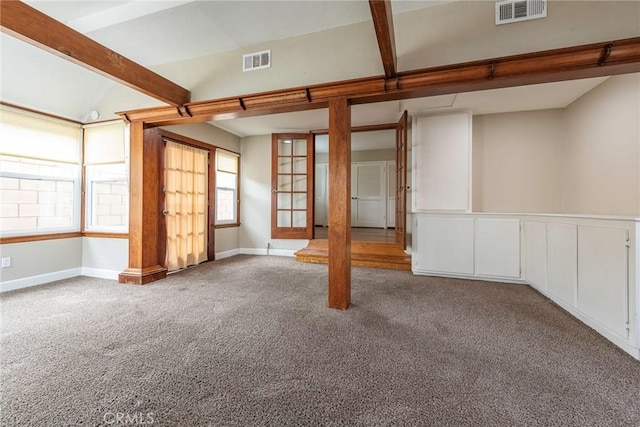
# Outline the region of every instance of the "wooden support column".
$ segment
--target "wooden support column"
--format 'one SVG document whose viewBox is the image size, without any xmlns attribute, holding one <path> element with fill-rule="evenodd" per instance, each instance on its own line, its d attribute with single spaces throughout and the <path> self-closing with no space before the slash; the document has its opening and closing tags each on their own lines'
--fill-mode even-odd
<svg viewBox="0 0 640 427">
<path fill-rule="evenodd" d="M 347 98 L 342 97 L 329 100 L 329 207 L 328 254 L 328 306 L 333 308 L 346 310 L 350 306 L 351 288 L 351 118 L 350 105 Z"/>
<path fill-rule="evenodd" d="M 129 225 L 129 255 L 128 268 L 119 275 L 119 282 L 130 284 L 144 284 L 167 277 L 167 271 L 158 248 L 162 246 L 159 238 L 160 200 L 159 176 L 161 169 L 160 163 L 162 150 L 161 139 L 158 128 L 144 129 L 144 123 L 140 121 L 131 122 L 130 131 L 130 180 Z"/>
</svg>

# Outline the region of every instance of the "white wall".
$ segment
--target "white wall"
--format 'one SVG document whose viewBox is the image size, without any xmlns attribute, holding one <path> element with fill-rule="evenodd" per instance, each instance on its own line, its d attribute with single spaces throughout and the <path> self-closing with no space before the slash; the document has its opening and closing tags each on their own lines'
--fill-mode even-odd
<svg viewBox="0 0 640 427">
<path fill-rule="evenodd" d="M 87 276 L 107 278 L 113 280 L 117 280 L 118 274 L 128 267 L 128 256 L 129 250 L 128 245 L 129 239 L 111 238 L 82 237 L 82 274 Z"/>
<path fill-rule="evenodd" d="M 563 194 L 562 211 L 589 214 L 606 214 L 640 216 L 640 74 L 631 74 L 612 77 L 570 105 L 565 112 L 565 135 L 563 147 Z"/>
<path fill-rule="evenodd" d="M 232 151 L 236 152 L 240 152 L 240 138 L 237 136 L 207 123 L 196 123 L 194 124 L 168 126 L 164 126 L 161 128 L 172 132 L 178 134 Z"/>
<path fill-rule="evenodd" d="M 524 112 L 474 116 L 473 127 L 473 212 L 560 213 L 562 191 L 560 185 L 560 175 L 562 148 L 563 118 L 563 110 L 544 110 Z"/>
<path fill-rule="evenodd" d="M 394 25 L 398 66 L 401 71 L 544 50 L 632 37 L 637 37 L 640 26 L 640 1 L 549 1 L 547 18 L 505 25 L 495 26 L 495 1 L 466 0 L 423 9 L 413 12 L 394 16 Z"/>
<path fill-rule="evenodd" d="M 473 211 L 478 212 L 550 213 L 640 216 L 640 73 L 611 77 L 564 109 L 474 116 L 473 147 L 474 154 L 473 171 Z"/>
<path fill-rule="evenodd" d="M 11 267 L 0 269 L 0 291 L 5 291 L 49 282 L 79 275 L 82 267 L 82 237 L 6 244 L 0 246 L 1 257 L 11 257 Z"/>
</svg>

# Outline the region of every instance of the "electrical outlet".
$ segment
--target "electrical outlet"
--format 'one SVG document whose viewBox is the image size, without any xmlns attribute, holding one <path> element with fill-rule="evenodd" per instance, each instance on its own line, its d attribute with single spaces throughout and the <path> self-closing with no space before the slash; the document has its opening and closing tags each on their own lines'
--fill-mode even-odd
<svg viewBox="0 0 640 427">
<path fill-rule="evenodd" d="M 11 267 L 11 257 L 2 257 L 1 262 L 2 269 L 3 268 Z"/>
</svg>

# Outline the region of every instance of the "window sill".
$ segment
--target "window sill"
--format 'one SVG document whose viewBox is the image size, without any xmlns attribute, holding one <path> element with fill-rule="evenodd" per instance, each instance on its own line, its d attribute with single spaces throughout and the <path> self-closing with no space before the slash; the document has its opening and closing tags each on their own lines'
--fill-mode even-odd
<svg viewBox="0 0 640 427">
<path fill-rule="evenodd" d="M 219 229 L 230 228 L 238 227 L 241 225 L 238 221 L 238 223 L 224 224 L 218 224 L 214 226 L 215 229 Z"/>
<path fill-rule="evenodd" d="M 115 232 L 93 231 L 85 231 L 81 233 L 83 237 L 87 237 L 108 238 L 112 238 L 129 239 L 129 232 Z"/>
<path fill-rule="evenodd" d="M 4 244 L 17 243 L 39 241 L 61 239 L 81 237 L 84 235 L 80 232 L 66 232 L 64 233 L 41 234 L 39 235 L 27 235 L 21 236 L 1 237 L 0 240 L 0 244 Z"/>
</svg>

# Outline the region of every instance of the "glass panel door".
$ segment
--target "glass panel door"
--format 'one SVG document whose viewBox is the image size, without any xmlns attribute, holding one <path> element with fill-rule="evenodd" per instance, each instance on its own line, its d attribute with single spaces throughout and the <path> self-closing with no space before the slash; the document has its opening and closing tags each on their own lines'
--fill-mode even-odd
<svg viewBox="0 0 640 427">
<path fill-rule="evenodd" d="M 272 134 L 272 211 L 271 218 L 272 228 L 271 237 L 285 239 L 311 239 L 313 231 L 313 174 L 314 156 L 312 139 L 310 134 Z"/>
<path fill-rule="evenodd" d="M 406 180 L 407 176 L 407 140 L 408 118 L 407 110 L 402 116 L 398 124 L 396 139 L 396 218 L 395 223 L 396 243 L 404 249 L 406 246 L 406 194 L 408 189 Z"/>
</svg>

